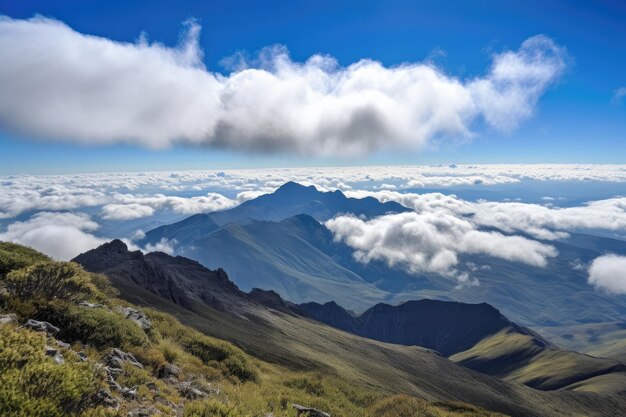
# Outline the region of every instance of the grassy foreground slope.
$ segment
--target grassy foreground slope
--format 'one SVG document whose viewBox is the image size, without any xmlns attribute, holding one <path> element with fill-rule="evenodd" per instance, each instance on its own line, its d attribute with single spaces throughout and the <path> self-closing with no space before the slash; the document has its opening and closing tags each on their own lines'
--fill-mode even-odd
<svg viewBox="0 0 626 417">
<path fill-rule="evenodd" d="M 402 390 L 369 386 L 353 378 L 349 372 L 344 375 L 331 373 L 320 367 L 287 367 L 276 361 L 271 363 L 252 356 L 230 343 L 204 334 L 183 324 L 170 313 L 145 307 L 141 310 L 121 299 L 106 277 L 86 272 L 78 264 L 53 261 L 33 250 L 12 244 L 0 242 L 0 416 L 133 416 L 166 415 L 191 417 L 296 416 L 297 412 L 292 403 L 318 408 L 336 416 L 404 417 L 491 416 L 496 415 L 465 404 L 449 402 L 430 403 L 412 396 L 388 394 Z M 266 348 L 280 355 L 281 349 Z"/>
</svg>

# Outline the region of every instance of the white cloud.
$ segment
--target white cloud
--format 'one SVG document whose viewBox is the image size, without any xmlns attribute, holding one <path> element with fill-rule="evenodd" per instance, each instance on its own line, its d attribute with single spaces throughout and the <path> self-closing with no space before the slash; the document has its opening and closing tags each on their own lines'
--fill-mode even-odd
<svg viewBox="0 0 626 417">
<path fill-rule="evenodd" d="M 315 55 L 302 63 L 292 61 L 284 47 L 267 48 L 253 64 L 241 60 L 237 70 L 225 76 L 205 70 L 198 42 L 199 26 L 192 22 L 182 43 L 176 49 L 144 41 L 133 44 L 78 33 L 59 21 L 38 17 L 27 20 L 16 20 L 4 17 L 0 21 L 0 121 L 5 126 L 28 135 L 95 145 L 130 142 L 151 148 L 165 148 L 177 143 L 249 150 L 293 152 L 305 154 L 350 155 L 391 148 L 419 149 L 435 138 L 471 138 L 472 123 L 481 118 L 497 129 L 512 129 L 531 115 L 539 98 L 549 85 L 557 81 L 565 66 L 565 51 L 546 36 L 535 36 L 523 42 L 519 50 L 495 54 L 489 71 L 483 76 L 468 80 L 456 79 L 429 63 L 406 63 L 392 68 L 367 58 L 343 68 L 331 56 Z"/>
<path fill-rule="evenodd" d="M 614 94 L 611 102 L 616 105 L 621 104 L 623 99 L 626 95 L 626 87 L 620 87 L 614 91 Z"/>
<path fill-rule="evenodd" d="M 216 211 L 234 207 L 239 203 L 235 200 L 232 200 L 218 193 L 209 193 L 202 196 L 190 197 L 168 196 L 161 194 L 147 195 L 117 194 L 113 196 L 114 200 L 119 203 L 103 207 L 103 218 L 117 218 L 113 215 L 118 215 L 118 219 L 124 218 L 125 214 L 127 219 L 149 216 L 153 214 L 155 209 L 165 209 L 170 210 L 176 213 L 187 214 L 191 214 Z"/>
<path fill-rule="evenodd" d="M 397 265 L 405 268 L 412 273 L 431 272 L 456 278 L 461 283 L 473 282 L 467 273 L 458 268 L 458 254 L 481 254 L 540 267 L 547 265 L 547 258 L 556 256 L 557 252 L 552 246 L 518 236 L 506 236 L 500 233 L 479 231 L 473 223 L 461 217 L 439 210 L 385 215 L 367 221 L 353 216 L 339 216 L 324 223 L 334 233 L 336 240 L 342 240 L 355 250 L 354 257 L 359 261 L 367 263 L 373 260 L 382 260 L 392 266 Z"/>
<path fill-rule="evenodd" d="M 589 271 L 588 282 L 598 288 L 614 294 L 626 294 L 626 257 L 613 254 L 607 254 L 597 258 L 590 264 Z"/>
<path fill-rule="evenodd" d="M 10 241 L 32 247 L 54 258 L 68 260 L 83 252 L 94 248 L 107 241 L 97 237 L 90 233 L 98 229 L 98 224 L 93 221 L 85 214 L 41 212 L 32 216 L 29 220 L 10 224 L 5 232 L 0 233 L 0 240 Z"/>
<path fill-rule="evenodd" d="M 163 252 L 170 255 L 174 255 L 175 253 L 176 240 L 171 241 L 163 237 L 160 241 L 154 244 L 147 244 L 143 250 L 145 252 L 154 252 L 156 251 Z"/>
<path fill-rule="evenodd" d="M 152 207 L 134 203 L 128 204 L 111 204 L 105 205 L 102 209 L 102 218 L 108 220 L 128 220 L 146 217 L 153 215 L 155 211 Z"/>
<path fill-rule="evenodd" d="M 350 196 L 357 197 L 372 196 L 382 201 L 395 201 L 418 212 L 427 212 L 440 211 L 446 214 L 463 217 L 479 227 L 493 227 L 508 233 L 522 232 L 539 239 L 552 240 L 566 238 L 569 231 L 593 231 L 597 230 L 618 231 L 626 231 L 626 198 L 620 197 L 589 202 L 581 206 L 563 208 L 517 202 L 492 202 L 484 201 L 472 202 L 461 199 L 453 195 L 446 195 L 438 193 L 415 194 L 390 191 L 372 191 L 358 190 L 345 192 Z"/>
</svg>

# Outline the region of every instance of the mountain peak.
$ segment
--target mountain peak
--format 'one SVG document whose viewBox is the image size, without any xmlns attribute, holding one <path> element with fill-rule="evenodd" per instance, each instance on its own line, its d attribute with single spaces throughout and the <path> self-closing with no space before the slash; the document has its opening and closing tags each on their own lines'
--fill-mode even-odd
<svg viewBox="0 0 626 417">
<path fill-rule="evenodd" d="M 279 187 L 273 194 L 279 194 L 299 192 L 314 192 L 318 193 L 320 192 L 314 185 L 306 186 L 296 182 L 292 181 L 288 181 Z"/>
</svg>

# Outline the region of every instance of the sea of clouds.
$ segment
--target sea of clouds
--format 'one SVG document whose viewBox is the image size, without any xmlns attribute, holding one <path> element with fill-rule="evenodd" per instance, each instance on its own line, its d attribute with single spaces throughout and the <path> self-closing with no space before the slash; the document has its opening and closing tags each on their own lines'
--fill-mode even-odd
<svg viewBox="0 0 626 417">
<path fill-rule="evenodd" d="M 565 239 L 573 232 L 600 233 L 620 238 L 626 235 L 626 198 L 618 195 L 561 206 L 555 204 L 560 198 L 558 193 L 532 202 L 514 199 L 461 198 L 454 192 L 471 189 L 488 191 L 506 185 L 513 191 L 539 183 L 552 183 L 556 185 L 574 181 L 578 184 L 620 184 L 626 182 L 626 166 L 614 165 L 451 165 L 435 166 L 288 168 L 283 169 L 80 174 L 39 176 L 21 175 L 0 177 L 0 240 L 8 240 L 32 246 L 56 258 L 69 259 L 112 238 L 124 238 L 133 248 L 133 241 L 155 226 L 197 213 L 228 209 L 264 193 L 270 193 L 287 181 L 294 181 L 324 190 L 340 190 L 350 197 L 360 198 L 370 196 L 383 201 L 395 201 L 414 210 L 406 213 L 384 215 L 370 220 L 342 214 L 324 224 L 341 240 L 354 249 L 354 257 L 361 262 L 377 260 L 403 268 L 417 275 L 424 272 L 435 273 L 457 279 L 460 285 L 478 285 L 466 268 L 459 268 L 459 258 L 466 254 L 480 254 L 539 267 L 545 266 L 559 255 L 551 241 Z M 622 268 L 626 258 L 607 253 L 587 266 L 590 284 L 603 291 L 626 293 Z M 175 252 L 175 244 L 165 241 L 142 249 Z"/>
</svg>

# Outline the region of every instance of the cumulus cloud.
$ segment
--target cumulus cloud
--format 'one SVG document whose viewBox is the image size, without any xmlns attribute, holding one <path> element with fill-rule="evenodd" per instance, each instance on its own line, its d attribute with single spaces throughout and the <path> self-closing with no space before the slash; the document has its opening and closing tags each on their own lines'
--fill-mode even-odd
<svg viewBox="0 0 626 417">
<path fill-rule="evenodd" d="M 239 61 L 234 71 L 227 75 L 210 72 L 204 67 L 198 42 L 199 26 L 192 21 L 181 44 L 173 48 L 143 40 L 136 43 L 125 43 L 79 33 L 59 21 L 38 17 L 27 20 L 17 20 L 3 17 L 0 24 L 0 123 L 16 131 L 48 139 L 68 140 L 91 145 L 130 142 L 151 148 L 165 148 L 177 143 L 221 147 L 251 151 L 259 150 L 329 155 L 351 155 L 389 148 L 421 148 L 434 138 L 468 138 L 472 136 L 472 123 L 480 118 L 496 129 L 511 130 L 531 115 L 541 94 L 557 80 L 565 67 L 565 51 L 546 36 L 536 36 L 524 41 L 519 49 L 493 55 L 492 65 L 484 76 L 466 80 L 450 76 L 430 63 L 407 63 L 391 68 L 368 58 L 342 68 L 331 56 L 315 55 L 304 62 L 294 62 L 284 47 L 267 48 L 254 62 Z"/>
<path fill-rule="evenodd" d="M 111 204 L 105 205 L 102 209 L 102 218 L 108 220 L 128 220 L 146 217 L 153 215 L 155 210 L 149 206 L 133 203 L 128 204 Z"/>
<path fill-rule="evenodd" d="M 626 257 L 613 254 L 607 254 L 594 259 L 589 268 L 588 282 L 597 288 L 601 289 L 614 294 L 626 294 Z"/>
<path fill-rule="evenodd" d="M 147 244 L 143 250 L 145 252 L 154 252 L 156 251 L 163 252 L 170 255 L 175 255 L 175 248 L 177 241 L 175 240 L 169 240 L 163 237 L 160 241 L 153 244 Z"/>
<path fill-rule="evenodd" d="M 464 218 L 440 211 L 421 212 L 413 212 L 385 215 L 369 220 L 365 220 L 352 216 L 339 216 L 326 222 L 326 227 L 333 232 L 337 240 L 342 240 L 355 250 L 354 255 L 357 260 L 365 263 L 375 260 L 385 261 L 391 266 L 399 265 L 413 273 L 428 272 L 435 273 L 455 278 L 461 283 L 475 283 L 467 273 L 458 268 L 460 254 L 481 254 L 540 267 L 546 266 L 548 258 L 556 256 L 557 252 L 552 246 L 518 236 L 507 236 L 500 233 L 481 231 L 472 223 Z"/>
<path fill-rule="evenodd" d="M 91 234 L 98 228 L 98 224 L 90 219 L 86 214 L 39 212 L 26 221 L 16 222 L 9 225 L 6 231 L 0 234 L 0 240 L 9 241 L 32 247 L 54 258 L 68 260 L 85 251 L 95 248 L 106 241 Z"/>
</svg>

